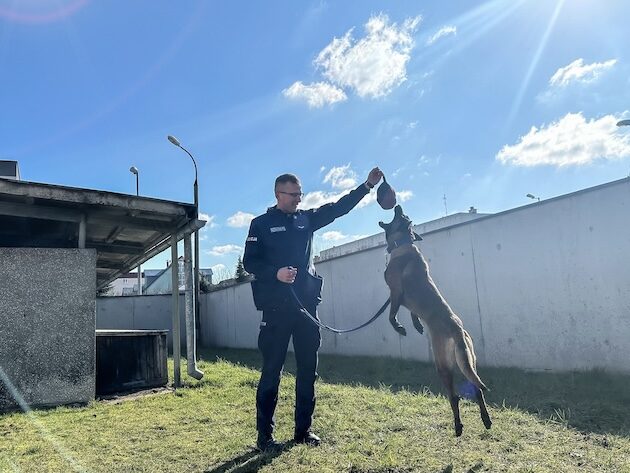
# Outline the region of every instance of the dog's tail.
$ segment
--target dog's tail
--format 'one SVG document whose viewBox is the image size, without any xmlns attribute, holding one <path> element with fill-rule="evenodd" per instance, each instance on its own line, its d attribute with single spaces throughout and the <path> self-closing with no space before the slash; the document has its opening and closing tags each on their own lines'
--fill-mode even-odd
<svg viewBox="0 0 630 473">
<path fill-rule="evenodd" d="M 475 365 L 475 358 L 472 343 L 467 343 L 466 333 L 462 329 L 462 337 L 456 344 L 455 356 L 457 364 L 464 376 L 478 388 L 483 391 L 487 391 L 488 389 L 486 385 L 481 380 L 476 372 Z"/>
</svg>

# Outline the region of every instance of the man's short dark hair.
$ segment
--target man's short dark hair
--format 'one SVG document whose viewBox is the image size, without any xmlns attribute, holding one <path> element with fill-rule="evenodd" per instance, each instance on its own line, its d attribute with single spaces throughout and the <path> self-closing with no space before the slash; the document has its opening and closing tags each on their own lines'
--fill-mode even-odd
<svg viewBox="0 0 630 473">
<path fill-rule="evenodd" d="M 295 184 L 300 185 L 300 181 L 298 177 L 296 175 L 286 173 L 288 174 L 283 174 L 277 177 L 275 181 L 274 188 L 276 190 L 279 184 L 283 184 L 289 182 Z"/>
</svg>

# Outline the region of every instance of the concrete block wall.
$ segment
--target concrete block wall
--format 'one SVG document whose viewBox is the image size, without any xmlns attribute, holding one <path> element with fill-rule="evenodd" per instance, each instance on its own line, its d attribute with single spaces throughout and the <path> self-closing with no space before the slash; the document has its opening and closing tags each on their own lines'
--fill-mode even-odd
<svg viewBox="0 0 630 473">
<path fill-rule="evenodd" d="M 429 263 L 431 273 L 440 290 L 474 339 L 479 365 L 510 366 L 538 370 L 581 370 L 597 368 L 630 373 L 630 225 L 627 216 L 630 205 L 630 178 L 613 183 L 425 233 L 419 247 Z M 322 304 L 318 307 L 320 318 L 327 324 L 342 328 L 355 326 L 368 319 L 387 298 L 387 289 L 383 279 L 386 260 L 384 247 L 332 253 L 341 255 L 316 262 L 316 269 L 325 279 Z M 206 302 L 202 315 L 202 343 L 227 347 L 256 347 L 260 314 L 254 310 L 249 284 L 241 284 L 202 296 Z M 408 311 L 402 308 L 398 318 L 408 329 L 408 337 L 400 337 L 389 325 L 386 313 L 372 325 L 357 332 L 342 335 L 323 332 L 322 352 L 349 355 L 389 356 L 423 360 L 431 359 L 428 338 L 413 331 Z"/>
<path fill-rule="evenodd" d="M 0 248 L 0 411 L 29 407 L 52 406 L 74 403 L 86 403 L 95 398 L 95 318 L 96 250 L 77 249 Z"/>
<path fill-rule="evenodd" d="M 158 295 L 101 297 L 97 298 L 96 329 L 138 330 L 168 330 L 167 339 L 169 350 L 172 350 L 172 299 L 170 295 Z M 180 341 L 182 349 L 186 348 L 185 316 L 185 302 L 184 293 L 181 293 L 179 299 L 180 327 Z M 200 297 L 200 305 L 204 302 Z"/>
<path fill-rule="evenodd" d="M 444 228 L 424 230 L 423 241 L 418 244 L 429 264 L 431 274 L 443 295 L 461 319 L 474 340 L 479 365 L 510 366 L 538 370 L 580 370 L 596 368 L 630 373 L 630 223 L 626 217 L 630 208 L 630 178 L 619 181 L 489 216 L 482 216 Z M 314 266 L 324 278 L 323 301 L 318 310 L 322 322 L 340 328 L 353 327 L 369 319 L 389 296 L 383 277 L 387 261 L 384 247 L 367 248 L 360 246 L 326 252 L 330 257 L 320 259 Z M 241 348 L 256 348 L 261 314 L 255 310 L 249 283 L 242 283 L 200 296 L 201 342 L 206 345 Z M 408 337 L 400 337 L 390 326 L 386 313 L 373 324 L 357 332 L 338 335 L 323 331 L 321 352 L 330 354 L 384 356 L 423 360 L 431 360 L 429 340 L 413 330 L 408 311 L 402 307 L 398 318 L 408 329 Z M 151 303 L 147 297 L 99 299 L 99 328 L 170 328 L 170 296 L 155 296 Z M 132 326 L 113 326 L 100 318 L 117 311 L 123 308 L 128 323 L 130 314 L 142 313 L 147 323 L 137 324 L 132 314 Z M 157 314 L 164 320 L 158 324 L 149 323 Z"/>
</svg>

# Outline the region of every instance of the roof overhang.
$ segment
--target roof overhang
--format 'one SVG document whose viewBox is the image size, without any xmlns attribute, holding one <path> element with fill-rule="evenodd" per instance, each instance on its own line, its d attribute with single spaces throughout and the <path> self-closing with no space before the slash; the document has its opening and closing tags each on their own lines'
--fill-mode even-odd
<svg viewBox="0 0 630 473">
<path fill-rule="evenodd" d="M 0 179 L 0 247 L 94 248 L 97 252 L 97 287 L 102 288 L 121 274 L 131 270 L 170 246 L 173 236 L 178 240 L 204 226 L 206 222 L 198 220 L 195 205 L 144 197 L 102 191 L 4 179 Z"/>
</svg>

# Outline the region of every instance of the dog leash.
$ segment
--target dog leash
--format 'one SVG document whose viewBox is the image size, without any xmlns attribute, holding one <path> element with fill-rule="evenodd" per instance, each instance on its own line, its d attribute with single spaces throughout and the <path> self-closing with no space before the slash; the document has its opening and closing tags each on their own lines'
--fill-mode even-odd
<svg viewBox="0 0 630 473">
<path fill-rule="evenodd" d="M 359 330 L 372 323 L 383 313 L 390 303 L 390 298 L 388 298 L 381 308 L 376 313 L 373 317 L 366 322 L 356 327 L 349 329 L 337 329 L 324 324 L 311 314 L 303 305 L 292 286 L 290 286 L 290 290 L 293 297 L 297 303 L 300 311 L 303 314 L 313 323 L 317 326 L 322 329 L 328 330 L 334 333 L 347 333 Z"/>
</svg>

